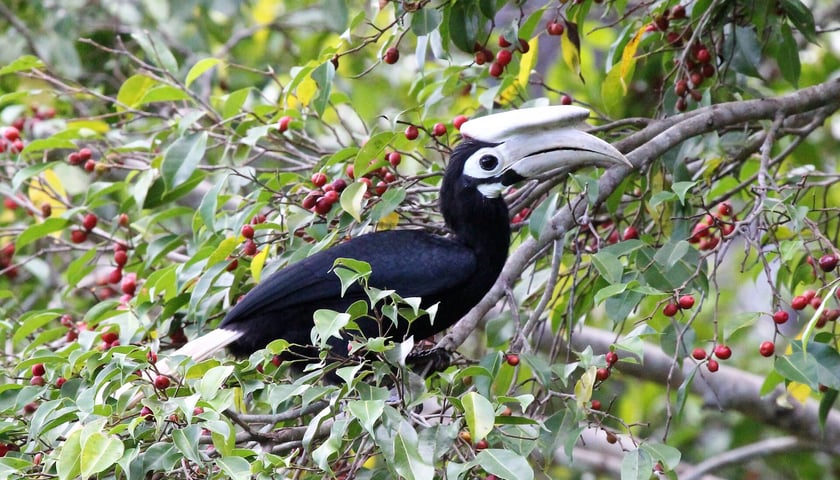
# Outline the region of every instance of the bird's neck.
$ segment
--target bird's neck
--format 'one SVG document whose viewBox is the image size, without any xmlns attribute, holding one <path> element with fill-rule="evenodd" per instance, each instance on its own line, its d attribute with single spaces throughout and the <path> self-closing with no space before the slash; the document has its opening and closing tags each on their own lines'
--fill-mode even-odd
<svg viewBox="0 0 840 480">
<path fill-rule="evenodd" d="M 454 205 L 442 206 L 445 221 L 447 225 L 459 241 L 474 250 L 479 258 L 486 262 L 490 262 L 495 265 L 503 265 L 508 253 L 511 232 L 507 205 L 502 198 L 487 198 L 476 192 L 470 202 L 459 202 L 454 208 L 458 211 L 452 211 L 446 207 Z"/>
</svg>

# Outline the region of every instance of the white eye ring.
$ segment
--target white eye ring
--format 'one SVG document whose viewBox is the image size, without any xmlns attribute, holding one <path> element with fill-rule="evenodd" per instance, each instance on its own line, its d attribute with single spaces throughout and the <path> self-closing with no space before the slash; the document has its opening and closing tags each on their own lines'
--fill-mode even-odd
<svg viewBox="0 0 840 480">
<path fill-rule="evenodd" d="M 503 167 L 503 163 L 501 152 L 494 148 L 483 148 L 472 155 L 466 162 L 463 173 L 467 176 L 479 179 L 492 177 L 500 172 Z"/>
</svg>

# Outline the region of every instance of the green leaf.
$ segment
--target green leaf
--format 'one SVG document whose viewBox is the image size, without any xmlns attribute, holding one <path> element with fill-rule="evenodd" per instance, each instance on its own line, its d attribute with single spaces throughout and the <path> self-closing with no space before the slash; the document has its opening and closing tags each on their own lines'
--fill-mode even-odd
<svg viewBox="0 0 840 480">
<path fill-rule="evenodd" d="M 781 35 L 776 44 L 775 55 L 776 62 L 783 76 L 794 88 L 798 88 L 798 83 L 801 71 L 801 66 L 799 54 L 799 48 L 791 29 L 787 24 L 782 24 L 781 29 Z"/>
<path fill-rule="evenodd" d="M 205 153 L 207 140 L 207 131 L 201 131 L 178 138 L 175 142 L 166 149 L 161 166 L 161 172 L 166 190 L 170 191 L 188 180 L 192 175 Z"/>
<path fill-rule="evenodd" d="M 411 20 L 411 31 L 417 36 L 422 36 L 427 35 L 439 27 L 442 21 L 442 13 L 436 8 L 422 8 L 413 13 Z"/>
<path fill-rule="evenodd" d="M 472 54 L 479 30 L 479 22 L 481 17 L 478 15 L 477 6 L 474 2 L 458 2 L 451 6 L 449 13 L 449 21 L 448 30 L 452 41 L 455 46 L 466 53 Z"/>
<path fill-rule="evenodd" d="M 801 33 L 811 42 L 815 44 L 819 44 L 816 33 L 815 23 L 811 9 L 799 0 L 780 0 L 779 4 L 785 12 L 793 25 Z"/>
<path fill-rule="evenodd" d="M 347 29 L 349 18 L 349 14 L 346 0 L 325 0 L 324 6 L 322 7 L 327 14 L 325 16 L 326 25 L 332 32 L 342 32 Z"/>
<path fill-rule="evenodd" d="M 626 453 L 621 464 L 621 480 L 647 480 L 651 477 L 653 470 L 654 462 L 649 453 L 641 449 L 637 449 Z"/>
<path fill-rule="evenodd" d="M 486 471 L 500 478 L 511 480 L 532 480 L 534 477 L 533 469 L 526 458 L 511 451 L 502 449 L 486 449 L 479 452 L 476 456 L 476 462 Z"/>
<path fill-rule="evenodd" d="M 139 105 L 141 99 L 145 96 L 147 91 L 157 84 L 156 80 L 141 74 L 131 76 L 121 85 L 117 95 L 117 102 L 116 106 L 118 113 L 127 109 L 132 109 Z"/>
<path fill-rule="evenodd" d="M 696 182 L 682 181 L 680 182 L 676 182 L 671 186 L 672 192 L 676 193 L 677 197 L 682 205 L 686 204 L 685 203 L 685 198 L 687 193 L 695 186 Z"/>
<path fill-rule="evenodd" d="M 681 452 L 675 448 L 664 444 L 656 443 L 643 443 L 639 448 L 650 454 L 653 459 L 662 463 L 666 470 L 673 470 L 678 466 L 681 460 Z"/>
<path fill-rule="evenodd" d="M 624 269 L 623 265 L 617 257 L 607 252 L 602 251 L 592 256 L 592 263 L 604 279 L 611 284 L 616 284 L 621 282 Z"/>
<path fill-rule="evenodd" d="M 323 116 L 329 101 L 332 84 L 335 73 L 335 67 L 331 61 L 326 61 L 319 66 L 312 72 L 311 77 L 318 86 L 318 92 L 312 103 L 319 116 Z"/>
<path fill-rule="evenodd" d="M 187 459 L 199 465 L 203 463 L 201 456 L 198 449 L 198 444 L 202 429 L 200 425 L 193 424 L 185 427 L 172 430 L 172 435 L 173 443 Z"/>
<path fill-rule="evenodd" d="M 211 231 L 216 232 L 215 222 L 215 218 L 219 195 L 222 189 L 227 183 L 227 174 L 221 178 L 216 180 L 211 188 L 207 191 L 202 199 L 197 212 L 205 226 Z"/>
<path fill-rule="evenodd" d="M 366 183 L 362 182 L 354 182 L 345 188 L 340 197 L 340 204 L 343 210 L 347 212 L 357 221 L 361 222 L 361 216 L 362 206 L 367 187 Z"/>
<path fill-rule="evenodd" d="M 64 230 L 72 223 L 67 219 L 63 218 L 49 218 L 40 223 L 32 224 L 23 231 L 18 237 L 16 241 L 16 250 L 20 250 L 23 247 L 52 233 Z"/>
<path fill-rule="evenodd" d="M 317 343 L 315 337 L 312 342 L 316 344 L 321 348 L 325 348 L 327 344 L 327 340 L 331 337 L 340 338 L 340 331 L 350 322 L 350 315 L 346 313 L 341 313 L 325 309 L 319 309 L 313 314 L 314 322 L 314 326 L 313 333 L 317 334 Z"/>
<path fill-rule="evenodd" d="M 25 55 L 20 57 L 19 57 L 7 65 L 0 69 L 0 76 L 11 73 L 41 68 L 44 66 L 43 62 L 35 56 L 31 55 Z"/>
<path fill-rule="evenodd" d="M 145 105 L 150 103 L 176 101 L 185 100 L 190 98 L 189 94 L 183 90 L 179 88 L 167 85 L 158 85 L 146 90 L 142 98 L 138 101 L 137 106 Z"/>
<path fill-rule="evenodd" d="M 215 398 L 224 383 L 233 372 L 233 366 L 216 366 L 205 372 L 196 387 L 196 391 L 204 400 L 211 400 Z"/>
<path fill-rule="evenodd" d="M 228 95 L 222 108 L 222 115 L 225 120 L 227 120 L 242 113 L 242 108 L 245 102 L 248 98 L 253 87 L 247 87 L 233 92 Z"/>
<path fill-rule="evenodd" d="M 403 188 L 393 187 L 387 190 L 380 198 L 379 202 L 376 203 L 371 210 L 370 217 L 372 221 L 378 221 L 395 210 L 402 202 L 406 196 L 406 192 Z"/>
<path fill-rule="evenodd" d="M 495 412 L 491 403 L 483 396 L 476 392 L 472 391 L 464 395 L 461 399 L 462 404 L 468 429 L 474 441 L 478 441 L 485 438 L 492 430 L 494 426 Z"/>
<path fill-rule="evenodd" d="M 185 86 L 189 87 L 195 80 L 210 69 L 220 64 L 224 64 L 222 60 L 217 58 L 206 58 L 197 62 L 189 71 L 185 80 Z"/>
<path fill-rule="evenodd" d="M 658 250 L 654 256 L 654 260 L 666 269 L 671 269 L 689 253 L 690 245 L 686 240 L 680 240 L 675 242 L 672 241 L 664 245 Z"/>
<path fill-rule="evenodd" d="M 607 298 L 623 293 L 627 288 L 627 284 L 621 283 L 612 284 L 599 290 L 596 294 L 594 298 L 594 303 L 598 305 Z"/>
<path fill-rule="evenodd" d="M 374 435 L 374 426 L 381 416 L 384 410 L 384 401 L 380 400 L 361 400 L 351 402 L 347 404 L 348 409 L 355 419 L 359 421 L 363 428 L 372 435 Z"/>
<path fill-rule="evenodd" d="M 250 468 L 250 463 L 242 457 L 226 456 L 216 459 L 216 463 L 227 478 L 238 480 L 249 480 L 252 478 Z"/>
<path fill-rule="evenodd" d="M 57 464 L 58 475 L 60 480 L 67 480 L 78 477 L 81 471 L 80 463 L 81 453 L 81 443 L 80 439 L 82 434 L 82 430 L 74 430 L 62 445 Z"/>
<path fill-rule="evenodd" d="M 141 46 L 148 58 L 152 63 L 165 69 L 170 73 L 175 74 L 178 70 L 178 65 L 174 56 L 167 46 L 167 42 L 162 39 L 159 35 L 150 33 L 147 29 L 141 32 L 134 33 L 130 36 Z"/>
<path fill-rule="evenodd" d="M 418 447 L 417 433 L 408 423 L 403 421 L 400 426 L 393 443 L 394 452 L 393 459 L 394 466 L 401 477 L 412 480 L 423 480 L 433 478 L 434 474 L 434 468 L 430 459 L 421 456 Z"/>
<path fill-rule="evenodd" d="M 122 457 L 124 450 L 123 443 L 115 436 L 111 436 L 98 432 L 94 432 L 85 438 L 81 439 L 82 445 L 81 452 L 80 465 L 81 477 L 86 478 L 106 470 L 116 463 Z"/>
</svg>

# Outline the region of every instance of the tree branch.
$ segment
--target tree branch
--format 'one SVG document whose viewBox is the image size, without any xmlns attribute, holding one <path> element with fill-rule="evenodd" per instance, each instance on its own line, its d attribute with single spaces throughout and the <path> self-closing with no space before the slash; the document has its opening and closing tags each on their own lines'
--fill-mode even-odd
<svg viewBox="0 0 840 480">
<path fill-rule="evenodd" d="M 772 120 L 779 113 L 789 116 L 821 109 L 837 110 L 840 105 L 840 79 L 835 79 L 782 97 L 718 104 L 658 121 L 618 142 L 615 146 L 622 152 L 632 151 L 626 155 L 633 165 L 633 170 L 644 171 L 654 160 L 687 139 L 723 128 L 760 120 Z M 528 238 L 511 255 L 495 284 L 483 299 L 438 343 L 438 347 L 451 351 L 459 347 L 474 330 L 479 321 L 502 297 L 507 289 L 511 287 L 542 248 L 549 243 L 560 238 L 575 225 L 576 221 L 588 206 L 585 197 L 581 196 L 582 201 L 571 201 L 553 217 L 547 228 L 538 239 Z M 630 167 L 618 167 L 607 170 L 599 179 L 597 204 L 604 202 L 631 172 Z"/>
</svg>

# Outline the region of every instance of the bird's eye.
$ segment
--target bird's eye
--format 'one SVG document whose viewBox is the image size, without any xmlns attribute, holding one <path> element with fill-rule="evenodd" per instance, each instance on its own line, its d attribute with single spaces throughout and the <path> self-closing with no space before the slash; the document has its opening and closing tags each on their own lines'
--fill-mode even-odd
<svg viewBox="0 0 840 480">
<path fill-rule="evenodd" d="M 498 159 L 494 156 L 490 155 L 484 155 L 479 160 L 479 165 L 483 170 L 487 171 L 491 171 L 496 169 L 499 163 Z"/>
</svg>

